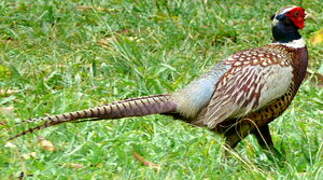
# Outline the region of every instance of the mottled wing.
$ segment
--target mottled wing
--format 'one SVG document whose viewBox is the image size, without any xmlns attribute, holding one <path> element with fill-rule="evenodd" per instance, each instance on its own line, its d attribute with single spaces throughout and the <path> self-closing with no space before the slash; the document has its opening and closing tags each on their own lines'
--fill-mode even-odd
<svg viewBox="0 0 323 180">
<path fill-rule="evenodd" d="M 280 52 L 276 52 L 268 48 L 261 48 L 240 52 L 230 57 L 224 62 L 232 67 L 223 75 L 218 84 L 209 104 L 208 104 L 205 116 L 197 121 L 203 121 L 202 123 L 210 128 L 214 128 L 218 124 L 231 117 L 241 117 L 249 113 L 257 110 L 263 107 L 275 99 L 285 94 L 289 90 L 293 75 L 292 72 L 292 67 L 288 64 L 290 56 L 289 56 L 287 51 Z"/>
</svg>

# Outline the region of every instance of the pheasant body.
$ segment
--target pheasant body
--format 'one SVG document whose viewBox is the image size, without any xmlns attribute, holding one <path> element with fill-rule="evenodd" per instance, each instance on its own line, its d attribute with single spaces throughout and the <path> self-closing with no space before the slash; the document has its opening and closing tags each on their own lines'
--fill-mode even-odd
<svg viewBox="0 0 323 180">
<path fill-rule="evenodd" d="M 212 99 L 208 105 L 199 113 L 192 123 L 201 126 L 207 126 L 214 131 L 224 135 L 229 139 L 228 144 L 233 147 L 244 137 L 257 128 L 265 126 L 285 111 L 294 97 L 301 83 L 301 80 L 305 78 L 307 63 L 307 51 L 306 47 L 295 49 L 279 44 L 271 44 L 264 47 L 239 52 L 224 60 L 224 64 L 230 67 L 224 74 L 216 85 L 216 91 L 213 95 Z"/>
<path fill-rule="evenodd" d="M 296 13 L 304 20 L 305 14 L 304 9 L 294 6 L 283 9 L 274 16 L 273 25 L 273 34 L 275 41 L 265 46 L 237 52 L 216 65 L 207 73 L 191 83 L 185 88 L 171 94 L 158 95 L 127 99 L 99 107 L 37 119 L 32 119 L 29 121 L 45 121 L 43 124 L 25 131 L 12 137 L 11 139 L 54 125 L 60 124 L 66 122 L 75 122 L 85 118 L 89 121 L 108 119 L 117 119 L 125 117 L 140 116 L 152 114 L 156 114 L 171 115 L 188 123 L 203 127 L 207 127 L 211 130 L 224 135 L 226 139 L 227 145 L 233 148 L 240 141 L 250 133 L 256 135 L 257 139 L 261 146 L 266 147 L 273 147 L 268 125 L 272 121 L 283 113 L 287 108 L 293 99 L 305 76 L 306 72 L 308 56 L 305 44 L 297 30 L 303 27 L 305 23 L 299 22 L 289 17 L 297 14 L 290 15 L 289 12 Z"/>
</svg>

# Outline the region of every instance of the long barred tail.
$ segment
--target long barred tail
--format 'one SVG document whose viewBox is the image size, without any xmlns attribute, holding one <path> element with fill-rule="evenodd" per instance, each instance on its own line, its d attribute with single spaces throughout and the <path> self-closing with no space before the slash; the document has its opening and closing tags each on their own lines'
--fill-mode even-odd
<svg viewBox="0 0 323 180">
<path fill-rule="evenodd" d="M 165 94 L 161 95 L 157 95 L 126 99 L 124 100 L 114 102 L 110 104 L 84 110 L 66 113 L 58 115 L 47 116 L 47 117 L 31 119 L 24 122 L 29 122 L 44 121 L 44 123 L 40 125 L 26 130 L 8 139 L 8 140 L 12 140 L 18 137 L 55 125 L 67 122 L 77 122 L 82 119 L 96 120 L 107 119 L 117 119 L 127 117 L 142 116 L 152 114 L 171 113 L 176 111 L 176 103 L 172 99 L 170 95 Z"/>
</svg>

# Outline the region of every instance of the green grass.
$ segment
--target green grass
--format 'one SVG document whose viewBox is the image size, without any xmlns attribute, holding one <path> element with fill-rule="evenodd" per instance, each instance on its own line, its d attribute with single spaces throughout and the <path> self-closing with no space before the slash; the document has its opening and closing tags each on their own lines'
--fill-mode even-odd
<svg viewBox="0 0 323 180">
<path fill-rule="evenodd" d="M 0 107 L 14 107 L 14 112 L 0 113 L 0 122 L 8 124 L 0 126 L 0 169 L 1 179 L 15 179 L 23 172 L 31 179 L 202 179 L 320 179 L 323 175 L 323 139 L 322 130 L 323 90 L 308 80 L 303 84 L 297 96 L 288 110 L 270 125 L 275 146 L 282 154 L 281 158 L 267 156 L 251 135 L 236 148 L 238 154 L 227 160 L 223 158 L 223 139 L 203 128 L 196 128 L 171 118 L 158 115 L 112 121 L 102 121 L 95 123 L 66 124 L 48 129 L 14 140 L 15 148 L 5 147 L 6 138 L 22 130 L 27 126 L 16 126 L 15 122 L 29 118 L 78 110 L 99 105 L 120 99 L 169 92 L 179 89 L 204 72 L 217 62 L 234 52 L 252 47 L 261 46 L 271 41 L 270 16 L 283 6 L 293 4 L 302 5 L 316 17 L 316 22 L 308 21 L 302 33 L 307 40 L 323 25 L 322 0 L 286 1 L 245 0 L 213 1 L 184 1 L 114 0 L 103 2 L 96 0 L 46 1 L 40 0 L 26 1 L 2 0 L 0 4 L 0 89 L 18 90 L 16 94 L 0 96 Z M 310 58 L 310 69 L 314 72 L 322 71 L 323 46 L 309 44 Z M 53 152 L 43 150 L 38 144 L 37 136 L 42 136 L 53 143 L 57 150 Z M 159 164 L 160 170 L 145 166 L 133 157 L 134 152 L 141 154 L 146 160 Z M 72 163 L 82 164 L 84 168 L 76 169 L 68 166 Z M 27 159 L 22 156 L 35 151 L 36 157 Z M 84 10 L 80 6 L 94 7 Z"/>
</svg>

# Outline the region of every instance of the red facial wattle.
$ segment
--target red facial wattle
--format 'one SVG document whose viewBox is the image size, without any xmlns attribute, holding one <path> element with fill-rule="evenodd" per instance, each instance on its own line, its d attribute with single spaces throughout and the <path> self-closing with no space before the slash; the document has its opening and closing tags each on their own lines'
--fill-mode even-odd
<svg viewBox="0 0 323 180">
<path fill-rule="evenodd" d="M 303 8 L 299 7 L 296 7 L 294 8 L 288 12 L 286 14 L 287 18 L 288 16 L 289 18 L 297 28 L 302 29 L 305 27 L 305 10 Z"/>
</svg>

